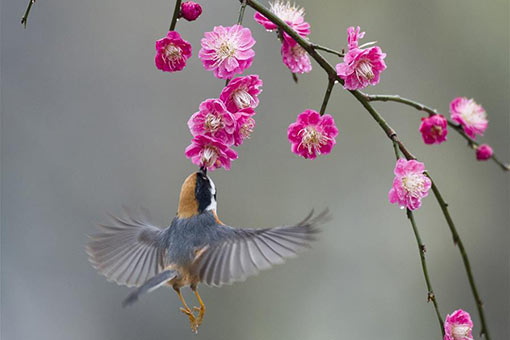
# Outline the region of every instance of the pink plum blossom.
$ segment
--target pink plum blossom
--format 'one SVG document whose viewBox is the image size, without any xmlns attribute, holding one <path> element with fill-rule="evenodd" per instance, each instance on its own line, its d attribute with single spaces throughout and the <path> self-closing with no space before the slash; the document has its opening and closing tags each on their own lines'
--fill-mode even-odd
<svg viewBox="0 0 510 340">
<path fill-rule="evenodd" d="M 444 327 L 445 334 L 444 336 L 444 340 L 473 340 L 472 331 L 473 323 L 468 312 L 466 312 L 461 309 L 455 311 L 451 314 L 446 316 Z"/>
<path fill-rule="evenodd" d="M 262 80 L 260 79 L 258 75 L 246 75 L 248 76 L 238 77 L 232 80 L 221 92 L 220 98 L 225 104 L 227 110 L 234 113 L 241 109 L 249 107 L 250 108 L 256 108 L 259 103 L 258 95 L 262 92 L 261 88 L 263 84 Z"/>
<path fill-rule="evenodd" d="M 186 157 L 191 159 L 193 163 L 199 166 L 205 166 L 207 169 L 212 170 L 223 167 L 227 170 L 230 170 L 231 160 L 235 160 L 238 156 L 236 152 L 220 140 L 206 135 L 198 135 L 193 138 L 191 144 L 186 148 L 185 153 Z"/>
<path fill-rule="evenodd" d="M 469 99 L 465 97 L 456 97 L 450 104 L 450 108 L 451 118 L 462 126 L 466 134 L 472 138 L 476 138 L 476 135 L 483 135 L 488 125 L 486 110 L 480 105 L 476 103 L 473 99 Z"/>
<path fill-rule="evenodd" d="M 380 79 L 380 74 L 386 69 L 386 65 L 384 61 L 386 54 L 381 51 L 380 47 L 376 46 L 366 49 L 361 49 L 357 48 L 349 50 L 345 56 L 343 62 L 336 65 L 336 70 L 339 77 L 345 81 L 344 88 L 351 90 L 363 89 L 369 85 L 375 85 L 379 83 Z"/>
<path fill-rule="evenodd" d="M 303 8 L 290 3 L 290 1 L 283 1 L 277 0 L 270 4 L 270 11 L 286 23 L 292 28 L 300 35 L 304 38 L 310 34 L 310 24 L 304 21 L 304 17 L 305 13 Z M 269 20 L 257 11 L 254 16 L 254 18 L 257 22 L 265 27 L 267 31 L 272 31 L 278 29 L 278 26 Z"/>
<path fill-rule="evenodd" d="M 491 158 L 493 154 L 493 150 L 490 146 L 486 144 L 481 144 L 483 145 L 479 145 L 476 149 L 476 159 L 480 161 L 484 161 L 487 160 Z"/>
<path fill-rule="evenodd" d="M 155 47 L 156 51 L 155 61 L 156 67 L 160 70 L 168 72 L 173 72 L 182 70 L 186 65 L 187 59 L 191 57 L 192 51 L 192 47 L 187 41 L 183 40 L 178 32 L 174 31 L 169 31 L 166 37 L 156 41 Z"/>
<path fill-rule="evenodd" d="M 250 30 L 240 25 L 236 25 L 229 27 L 217 26 L 210 32 L 206 32 L 201 42 L 202 49 L 198 53 L 205 69 L 213 72 L 216 77 L 222 79 L 230 79 L 236 74 L 240 74 L 252 64 L 255 53 L 252 48 L 255 43 Z"/>
<path fill-rule="evenodd" d="M 236 128 L 234 132 L 234 146 L 238 146 L 242 144 L 244 140 L 250 138 L 251 134 L 252 134 L 255 127 L 255 121 L 252 116 L 256 113 L 250 108 L 243 108 L 234 114 L 236 121 Z"/>
<path fill-rule="evenodd" d="M 308 54 L 295 40 L 288 36 L 285 36 L 282 43 L 281 51 L 282 59 L 285 65 L 289 68 L 292 73 L 297 73 L 301 74 L 310 72 L 312 68 L 311 62 Z"/>
<path fill-rule="evenodd" d="M 424 173 L 424 164 L 415 160 L 407 160 L 400 158 L 396 163 L 394 171 L 395 176 L 392 187 L 389 192 L 388 195 L 390 203 L 398 203 L 401 208 L 406 208 L 410 210 L 414 210 L 420 208 L 421 204 L 421 199 L 428 195 L 431 185 L 431 181 Z"/>
<path fill-rule="evenodd" d="M 446 118 L 442 115 L 438 114 L 434 114 L 434 115 L 427 117 L 422 118 L 422 121 L 420 125 L 419 130 L 421 132 L 423 140 L 425 144 L 440 144 L 447 140 L 447 122 Z"/>
<path fill-rule="evenodd" d="M 296 122 L 289 125 L 288 130 L 288 139 L 292 146 L 291 148 L 292 152 L 307 159 L 315 159 L 318 155 L 330 153 L 336 143 L 335 137 L 339 134 L 332 115 L 326 114 L 321 116 L 315 110 L 307 110 L 298 115 Z"/>
<path fill-rule="evenodd" d="M 386 69 L 386 65 L 384 61 L 386 54 L 382 52 L 381 47 L 375 46 L 364 49 L 358 48 L 358 40 L 364 37 L 365 32 L 360 32 L 360 28 L 348 27 L 348 45 L 349 49 L 344 57 L 343 62 L 336 65 L 336 70 L 339 77 L 345 81 L 344 88 L 351 90 L 363 89 L 369 85 L 375 85 L 379 83 L 380 79 L 380 74 Z"/>
<path fill-rule="evenodd" d="M 198 3 L 191 1 L 186 1 L 181 4 L 181 9 L 180 13 L 182 17 L 188 21 L 193 21 L 195 20 L 201 15 L 202 11 L 202 7 Z"/>
<path fill-rule="evenodd" d="M 222 101 L 218 99 L 207 99 L 200 104 L 199 111 L 193 114 L 188 121 L 188 126 L 193 136 L 204 135 L 213 137 L 228 145 L 234 144 L 234 132 L 236 127 L 236 123 L 234 115 L 228 111 Z"/>
<path fill-rule="evenodd" d="M 353 26 L 349 27 L 347 31 L 348 33 L 348 46 L 349 50 L 352 49 L 358 48 L 358 40 L 363 38 L 365 34 L 365 32 L 360 32 L 360 28 L 358 25 L 355 29 Z"/>
</svg>

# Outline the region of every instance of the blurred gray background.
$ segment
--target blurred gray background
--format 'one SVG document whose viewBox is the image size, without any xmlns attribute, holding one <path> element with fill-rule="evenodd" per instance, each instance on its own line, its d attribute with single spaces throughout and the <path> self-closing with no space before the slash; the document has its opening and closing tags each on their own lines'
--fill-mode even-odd
<svg viewBox="0 0 510 340">
<path fill-rule="evenodd" d="M 33 8 L 26 31 L 19 22 L 27 1 L 1 0 L 1 202 L 1 334 L 3 340 L 59 339 L 194 339 L 175 293 L 168 289 L 155 291 L 132 308 L 122 309 L 120 303 L 130 290 L 108 282 L 90 267 L 84 249 L 87 238 L 106 217 L 105 212 L 120 214 L 122 205 L 148 207 L 157 223 L 167 225 L 175 213 L 182 180 L 196 168 L 182 154 L 191 139 L 185 123 L 203 99 L 219 96 L 223 83 L 204 70 L 196 56 L 203 33 L 218 24 L 232 25 L 238 17 L 238 0 L 201 1 L 205 12 L 196 23 L 179 22 L 177 29 L 193 46 L 193 56 L 184 72 L 170 74 L 157 71 L 154 65 L 154 41 L 166 33 L 174 1 L 92 0 L 81 1 L 39 0 Z M 250 72 L 259 74 L 265 82 L 253 137 L 238 149 L 240 156 L 229 173 L 221 169 L 211 174 L 219 190 L 219 216 L 233 226 L 261 227 L 295 222 L 312 208 L 330 207 L 334 216 L 314 248 L 299 258 L 240 284 L 219 288 L 201 288 L 208 310 L 198 339 L 440 339 L 432 304 L 426 304 L 426 290 L 413 234 L 404 212 L 386 201 L 395 160 L 390 142 L 356 100 L 339 87 L 334 90 L 327 112 L 333 115 L 341 131 L 333 153 L 310 162 L 291 154 L 285 128 L 306 108 L 320 109 L 327 78 L 317 65 L 295 85 L 281 60 L 278 40 L 253 21 L 253 10 L 247 9 L 245 23 L 255 35 L 257 55 Z M 346 45 L 346 27 L 358 24 L 367 32 L 365 42 L 377 40 L 387 54 L 388 67 L 379 86 L 366 90 L 370 93 L 397 93 L 429 104 L 447 115 L 449 101 L 458 95 L 473 97 L 487 109 L 490 125 L 482 141 L 491 144 L 503 159 L 509 160 L 509 1 L 442 0 L 300 1 L 312 26 L 312 41 L 340 49 Z M 485 306 L 493 340 L 510 338 L 509 266 L 509 176 L 492 162 L 478 163 L 462 138 L 451 131 L 448 142 L 440 146 L 424 146 L 418 131 L 421 114 L 411 108 L 391 103 L 376 103 L 379 110 L 431 172 L 446 197 L 468 251 Z M 477 335 L 481 327 L 460 258 L 434 197 L 429 196 L 415 216 L 425 242 L 432 280 L 443 315 L 461 307 L 471 313 Z"/>
</svg>

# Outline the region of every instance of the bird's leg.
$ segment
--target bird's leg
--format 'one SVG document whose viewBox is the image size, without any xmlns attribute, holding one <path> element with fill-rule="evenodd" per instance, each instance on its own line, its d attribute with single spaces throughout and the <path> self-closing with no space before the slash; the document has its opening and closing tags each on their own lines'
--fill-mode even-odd
<svg viewBox="0 0 510 340">
<path fill-rule="evenodd" d="M 197 333 L 198 329 L 198 325 L 197 321 L 193 312 L 189 307 L 183 297 L 181 292 L 179 288 L 174 288 L 174 289 L 177 293 L 179 298 L 183 304 L 184 308 L 180 307 L 180 311 L 187 315 L 189 317 L 190 325 L 191 328 L 194 333 Z"/>
<path fill-rule="evenodd" d="M 193 289 L 193 290 L 200 305 L 200 307 L 194 307 L 194 310 L 198 311 L 199 313 L 197 321 L 197 326 L 200 326 L 203 320 L 205 312 L 205 306 L 199 294 L 197 288 Z"/>
</svg>

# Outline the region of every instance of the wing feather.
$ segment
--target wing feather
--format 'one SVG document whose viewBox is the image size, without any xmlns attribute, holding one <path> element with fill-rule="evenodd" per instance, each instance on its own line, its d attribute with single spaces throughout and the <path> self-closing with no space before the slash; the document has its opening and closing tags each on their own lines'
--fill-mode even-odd
<svg viewBox="0 0 510 340">
<path fill-rule="evenodd" d="M 315 234 L 319 231 L 318 226 L 330 219 L 327 209 L 314 217 L 313 211 L 302 221 L 296 225 L 262 229 L 237 229 L 222 225 L 218 225 L 224 236 L 210 246 L 205 252 L 194 264 L 193 270 L 206 285 L 218 286 L 244 280 L 249 276 L 257 274 L 261 270 L 267 269 L 276 264 L 284 263 L 285 259 L 294 257 L 301 251 L 310 247 L 309 243 L 315 239 Z"/>
<path fill-rule="evenodd" d="M 99 225 L 101 233 L 97 235 L 92 236 L 87 246 L 87 252 L 89 256 L 89 260 L 96 270 L 109 280 L 129 287 L 141 285 L 149 279 L 162 271 L 165 266 L 166 250 L 163 244 L 164 230 L 150 223 L 145 212 L 137 216 L 125 208 L 126 216 L 120 217 L 109 215 L 111 223 Z"/>
</svg>

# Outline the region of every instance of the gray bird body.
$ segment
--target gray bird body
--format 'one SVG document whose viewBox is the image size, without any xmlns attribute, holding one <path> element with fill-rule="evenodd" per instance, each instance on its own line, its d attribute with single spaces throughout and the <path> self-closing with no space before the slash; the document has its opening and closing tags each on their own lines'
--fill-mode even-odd
<svg viewBox="0 0 510 340">
<path fill-rule="evenodd" d="M 295 225 L 261 229 L 249 229 L 233 228 L 223 224 L 216 215 L 216 189 L 211 179 L 203 172 L 198 172 L 189 176 L 184 183 L 181 192 L 178 214 L 167 228 L 163 229 L 152 224 L 144 215 L 136 216 L 129 212 L 122 218 L 112 217 L 111 223 L 99 226 L 103 232 L 92 237 L 87 247 L 90 263 L 109 280 L 122 285 L 140 287 L 124 303 L 129 304 L 137 300 L 139 295 L 153 290 L 164 284 L 168 284 L 178 291 L 182 286 L 190 286 L 194 291 L 199 283 L 215 286 L 241 281 L 246 278 L 296 255 L 299 251 L 309 247 L 309 242 L 313 240 L 319 224 L 327 219 L 327 210 L 313 218 L 313 212 L 301 222 Z"/>
</svg>

